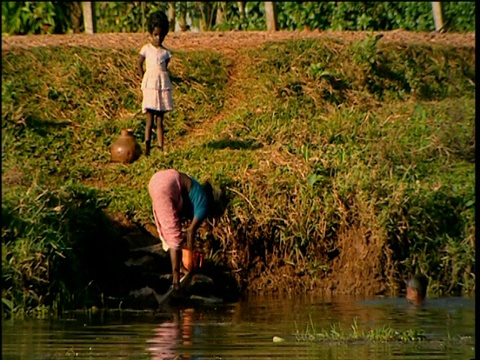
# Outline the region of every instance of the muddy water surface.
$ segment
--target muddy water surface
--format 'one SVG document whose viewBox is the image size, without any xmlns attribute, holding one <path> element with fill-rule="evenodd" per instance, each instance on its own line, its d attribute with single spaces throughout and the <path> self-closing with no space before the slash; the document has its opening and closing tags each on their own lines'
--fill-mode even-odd
<svg viewBox="0 0 480 360">
<path fill-rule="evenodd" d="M 291 298 L 285 297 L 250 297 L 235 304 L 225 305 L 196 306 L 187 308 L 167 308 L 154 312 L 127 312 L 99 313 L 89 316 L 80 312 L 71 313 L 58 320 L 4 320 L 2 324 L 2 359 L 64 359 L 68 358 L 97 359 L 354 359 L 362 360 L 409 359 L 473 359 L 475 355 L 475 299 L 459 298 L 430 299 L 423 308 L 414 308 L 407 305 L 405 299 L 371 299 L 348 297 L 336 297 L 332 298 L 296 296 Z M 428 341 L 417 343 L 377 343 L 369 342 L 347 343 L 314 343 L 302 341 L 295 335 L 297 331 L 304 332 L 308 324 L 313 323 L 317 330 L 328 329 L 333 325 L 348 330 L 356 319 L 359 329 L 377 329 L 387 325 L 399 331 L 415 328 L 422 328 Z M 273 342 L 274 337 L 282 338 L 283 342 Z"/>
</svg>

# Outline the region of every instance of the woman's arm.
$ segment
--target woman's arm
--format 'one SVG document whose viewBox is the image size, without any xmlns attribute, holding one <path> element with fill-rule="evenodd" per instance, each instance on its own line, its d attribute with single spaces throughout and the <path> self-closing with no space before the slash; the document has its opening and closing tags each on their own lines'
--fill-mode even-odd
<svg viewBox="0 0 480 360">
<path fill-rule="evenodd" d="M 169 52 L 169 56 L 166 60 L 166 67 L 168 68 L 170 61 L 172 57 L 172 56 Z"/>
<path fill-rule="evenodd" d="M 142 78 L 143 78 L 144 73 L 143 64 L 145 60 L 145 57 L 143 55 L 139 55 L 138 64 L 138 73 L 141 79 Z"/>
<path fill-rule="evenodd" d="M 194 245 L 194 241 L 196 232 L 201 223 L 201 221 L 196 217 L 194 217 L 191 223 L 186 232 L 187 248 L 188 249 L 193 251 Z"/>
</svg>

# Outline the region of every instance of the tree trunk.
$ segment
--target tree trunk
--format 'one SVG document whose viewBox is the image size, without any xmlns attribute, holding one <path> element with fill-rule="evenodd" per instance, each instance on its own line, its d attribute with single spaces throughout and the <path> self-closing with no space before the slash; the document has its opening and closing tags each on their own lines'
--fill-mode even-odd
<svg viewBox="0 0 480 360">
<path fill-rule="evenodd" d="M 83 15 L 84 21 L 84 25 L 85 33 L 90 34 L 96 33 L 96 31 L 95 7 L 93 2 L 82 2 Z"/>
<path fill-rule="evenodd" d="M 200 30 L 203 31 L 208 31 L 211 29 L 212 21 L 212 4 L 209 2 L 205 2 L 201 1 L 203 2 L 199 2 L 200 11 L 201 13 Z"/>
<path fill-rule="evenodd" d="M 145 21 L 146 23 L 145 14 L 145 2 L 142 1 L 141 4 L 142 20 L 142 33 L 146 32 L 145 31 Z"/>
<path fill-rule="evenodd" d="M 227 8 L 227 3 L 225 2 L 218 2 L 217 5 L 216 19 L 215 23 L 216 25 L 220 25 L 226 20 Z"/>
<path fill-rule="evenodd" d="M 83 26 L 82 28 L 83 23 L 82 14 L 82 6 L 81 2 L 71 2 L 70 5 L 70 17 L 72 29 L 74 33 L 81 33 L 83 30 Z"/>
<path fill-rule="evenodd" d="M 267 23 L 267 31 L 277 31 L 278 26 L 277 25 L 277 20 L 276 7 L 274 2 L 265 2 L 266 21 Z"/>
<path fill-rule="evenodd" d="M 168 5 L 169 6 L 168 11 L 169 27 L 170 31 L 175 31 L 175 17 L 176 19 L 175 3 L 173 2 L 169 2 Z"/>
<path fill-rule="evenodd" d="M 240 19 L 240 30 L 242 30 L 244 26 L 245 20 L 245 3 L 241 1 L 239 1 L 238 4 Z"/>
<path fill-rule="evenodd" d="M 181 31 L 184 32 L 188 30 L 188 27 L 186 19 L 186 11 L 187 13 L 186 3 L 184 2 L 180 2 L 179 7 L 180 5 L 180 11 L 179 26 Z"/>
<path fill-rule="evenodd" d="M 444 27 L 444 18 L 443 7 L 441 2 L 431 2 L 432 6 L 433 15 L 435 24 L 435 28 L 437 32 L 442 32 L 445 30 Z"/>
</svg>

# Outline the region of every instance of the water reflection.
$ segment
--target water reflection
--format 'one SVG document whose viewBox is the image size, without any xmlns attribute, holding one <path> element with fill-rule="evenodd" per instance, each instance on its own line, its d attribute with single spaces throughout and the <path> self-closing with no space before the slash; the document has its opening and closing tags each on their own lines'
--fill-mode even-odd
<svg viewBox="0 0 480 360">
<path fill-rule="evenodd" d="M 242 359 L 357 359 L 361 360 L 452 359 L 474 359 L 475 320 L 474 299 L 457 298 L 431 299 L 421 308 L 410 307 L 404 299 L 371 299 L 359 297 L 304 296 L 253 296 L 235 304 L 182 308 L 171 308 L 156 312 L 120 312 L 102 313 L 91 316 L 80 313 L 73 313 L 61 320 L 43 321 L 3 321 L 2 326 L 2 359 L 114 358 L 119 359 Z M 297 341 L 295 333 L 306 329 L 307 325 L 313 322 L 317 330 L 328 330 L 334 323 L 341 329 L 350 330 L 355 319 L 360 329 L 379 328 L 387 325 L 400 332 L 415 327 L 422 328 L 430 341 L 418 344 L 360 342 L 356 343 L 312 343 Z M 274 336 L 284 338 L 284 342 L 275 344 L 272 340 Z M 460 342 L 451 340 L 461 338 L 465 339 Z"/>
<path fill-rule="evenodd" d="M 192 359 L 191 354 L 179 354 L 178 348 L 180 347 L 187 348 L 193 344 L 193 338 L 195 309 L 187 309 L 182 311 L 178 310 L 172 310 L 173 319 L 170 321 L 163 322 L 154 329 L 155 336 L 147 341 L 148 346 L 147 348 L 150 354 L 152 360 L 158 360 L 177 359 L 188 360 Z"/>
</svg>

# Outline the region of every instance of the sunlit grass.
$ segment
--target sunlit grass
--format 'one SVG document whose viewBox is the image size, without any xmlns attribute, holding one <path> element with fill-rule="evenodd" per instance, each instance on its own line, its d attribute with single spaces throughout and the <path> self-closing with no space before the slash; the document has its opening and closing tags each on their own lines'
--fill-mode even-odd
<svg viewBox="0 0 480 360">
<path fill-rule="evenodd" d="M 353 323 L 348 327 L 343 326 L 339 323 L 333 324 L 328 328 L 318 328 L 311 318 L 303 330 L 298 328 L 296 323 L 295 325 L 296 329 L 294 335 L 295 340 L 299 342 L 305 342 L 327 344 L 349 343 L 356 342 L 376 342 L 389 343 L 393 342 L 412 343 L 438 343 L 444 346 L 457 346 L 472 343 L 472 337 L 459 335 L 453 337 L 448 333 L 446 337 L 430 336 L 420 327 L 409 328 L 405 330 L 397 330 L 390 325 L 386 325 L 379 327 L 363 327 L 359 326 L 357 318 L 354 318 Z"/>
<path fill-rule="evenodd" d="M 379 328 L 371 329 L 362 329 L 358 326 L 357 319 L 354 320 L 349 330 L 343 329 L 337 324 L 332 324 L 329 329 L 317 329 L 311 318 L 304 331 L 298 329 L 296 330 L 295 337 L 297 341 L 312 342 L 343 342 L 360 341 L 383 342 L 393 342 L 397 341 L 406 342 L 416 342 L 426 340 L 423 329 L 415 328 L 399 331 L 387 325 Z"/>
</svg>

